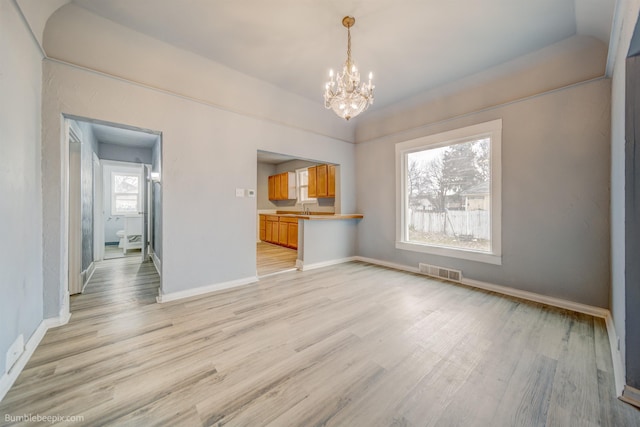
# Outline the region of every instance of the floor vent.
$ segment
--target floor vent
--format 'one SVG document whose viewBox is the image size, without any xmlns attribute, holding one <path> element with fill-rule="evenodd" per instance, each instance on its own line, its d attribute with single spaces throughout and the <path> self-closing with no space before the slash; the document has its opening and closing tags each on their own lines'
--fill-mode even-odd
<svg viewBox="0 0 640 427">
<path fill-rule="evenodd" d="M 430 264 L 419 263 L 419 269 L 420 273 L 430 276 L 446 280 L 457 282 L 462 282 L 462 272 L 458 270 L 455 270 L 437 266 L 429 265 Z"/>
</svg>

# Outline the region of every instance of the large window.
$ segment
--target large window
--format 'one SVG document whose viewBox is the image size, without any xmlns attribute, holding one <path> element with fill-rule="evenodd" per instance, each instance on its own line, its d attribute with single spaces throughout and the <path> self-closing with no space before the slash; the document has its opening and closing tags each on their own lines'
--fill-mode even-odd
<svg viewBox="0 0 640 427">
<path fill-rule="evenodd" d="M 403 249 L 497 264 L 501 264 L 501 236 L 500 231 L 501 205 L 500 186 L 501 182 L 500 161 L 501 139 L 501 119 L 396 144 L 396 152 L 398 183 L 398 205 L 396 247 Z"/>
<path fill-rule="evenodd" d="M 140 176 L 136 174 L 117 172 L 112 172 L 111 177 L 111 205 L 112 215 L 120 215 L 137 214 L 139 211 L 139 194 Z"/>
</svg>

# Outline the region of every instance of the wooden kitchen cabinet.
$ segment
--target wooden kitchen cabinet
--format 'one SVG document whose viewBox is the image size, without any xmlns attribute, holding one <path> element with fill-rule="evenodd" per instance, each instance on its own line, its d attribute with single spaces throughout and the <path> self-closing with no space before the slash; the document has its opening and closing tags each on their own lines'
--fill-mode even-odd
<svg viewBox="0 0 640 427">
<path fill-rule="evenodd" d="M 336 194 L 335 189 L 336 185 L 335 184 L 336 166 L 334 165 L 329 165 L 328 168 L 328 175 L 327 184 L 328 188 L 327 193 L 329 198 L 334 197 L 334 199 Z"/>
<path fill-rule="evenodd" d="M 294 223 L 289 223 L 288 232 L 288 238 L 287 245 L 293 249 L 297 249 L 298 245 L 298 225 L 297 221 Z"/>
<path fill-rule="evenodd" d="M 280 245 L 287 246 L 288 240 L 288 226 L 289 224 L 285 222 L 279 222 L 279 227 L 278 242 Z"/>
<path fill-rule="evenodd" d="M 266 215 L 261 215 L 261 222 L 263 216 L 265 217 L 265 226 L 264 241 L 272 243 L 278 243 L 279 227 L 279 217 L 275 215 Z M 261 240 L 262 238 L 262 232 L 261 234 Z"/>
<path fill-rule="evenodd" d="M 280 234 L 279 239 L 280 244 L 286 246 L 297 249 L 298 245 L 298 218 L 280 217 L 280 225 L 279 230 Z M 282 233 L 286 233 L 283 237 Z"/>
<path fill-rule="evenodd" d="M 262 242 L 266 240 L 266 216 L 264 215 L 260 215 L 259 218 L 259 238 Z"/>
<path fill-rule="evenodd" d="M 308 194 L 310 198 L 328 198 L 335 197 L 335 165 L 323 164 L 308 168 L 308 183 L 309 181 Z"/>
<path fill-rule="evenodd" d="M 308 197 L 311 198 L 317 198 L 317 184 L 316 179 L 317 173 L 316 175 L 317 167 L 315 166 L 308 168 Z"/>
<path fill-rule="evenodd" d="M 269 176 L 268 179 L 268 196 L 269 200 L 275 200 L 276 198 L 276 182 L 279 176 L 275 175 L 273 176 Z M 278 184 L 279 186 L 279 182 L 278 180 Z"/>
<path fill-rule="evenodd" d="M 274 175 L 268 177 L 268 194 L 269 200 L 283 200 L 296 199 L 296 180 L 295 173 L 291 172 L 285 172 L 280 174 Z"/>
<path fill-rule="evenodd" d="M 277 215 L 266 215 L 260 214 L 260 240 L 271 243 L 295 249 L 298 247 L 298 219 L 289 217 L 281 217 Z M 264 234 L 263 231 L 263 223 L 264 225 Z"/>
</svg>

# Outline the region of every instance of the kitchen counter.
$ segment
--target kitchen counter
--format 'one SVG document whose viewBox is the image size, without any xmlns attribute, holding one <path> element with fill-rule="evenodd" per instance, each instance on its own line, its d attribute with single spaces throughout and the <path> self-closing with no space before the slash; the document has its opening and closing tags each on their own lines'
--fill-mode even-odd
<svg viewBox="0 0 640 427">
<path fill-rule="evenodd" d="M 288 217 L 301 219 L 306 220 L 333 220 L 356 219 L 362 219 L 364 216 L 361 214 L 303 214 L 299 213 L 283 214 L 277 214 L 277 216 L 284 217 Z"/>
</svg>

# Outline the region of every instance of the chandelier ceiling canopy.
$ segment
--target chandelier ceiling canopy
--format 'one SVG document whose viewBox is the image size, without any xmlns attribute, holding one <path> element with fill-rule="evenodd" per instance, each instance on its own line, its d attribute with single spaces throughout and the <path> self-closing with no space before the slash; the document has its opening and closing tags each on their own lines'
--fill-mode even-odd
<svg viewBox="0 0 640 427">
<path fill-rule="evenodd" d="M 350 29 L 355 23 L 355 18 L 347 16 L 342 19 L 342 23 L 347 29 L 348 35 L 347 54 L 347 58 L 341 73 L 339 72 L 335 77 L 332 69 L 329 74 L 330 80 L 325 84 L 324 99 L 326 108 L 331 109 L 340 117 L 346 120 L 356 116 L 367 109 L 373 102 L 374 98 L 373 91 L 375 87 L 372 83 L 373 73 L 369 74 L 368 83 L 361 82 L 359 72 L 351 57 L 351 40 Z"/>
</svg>

